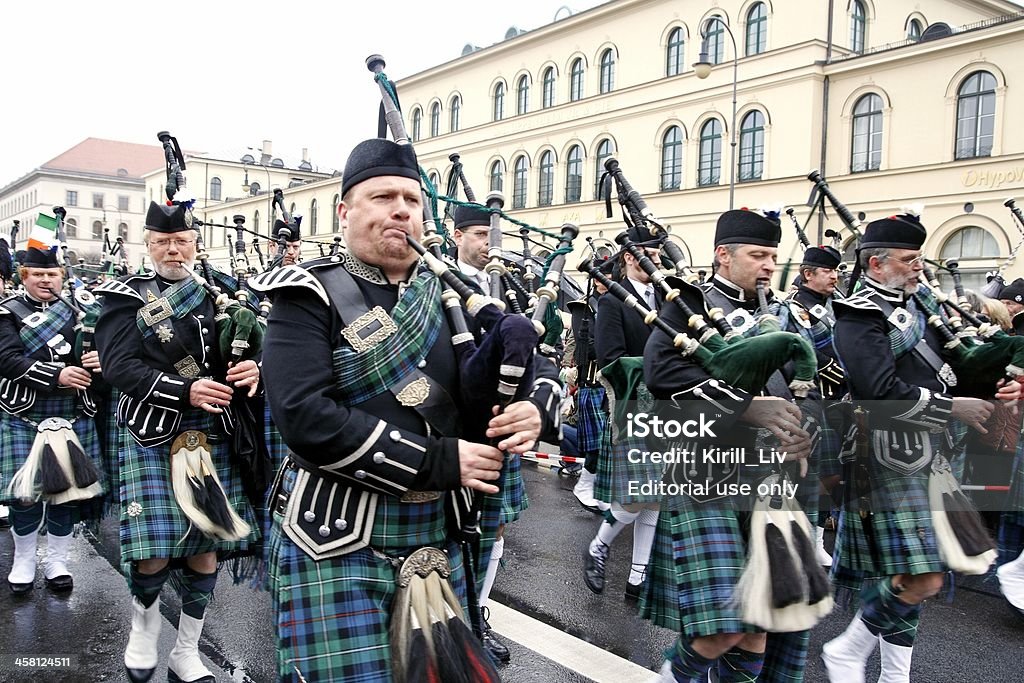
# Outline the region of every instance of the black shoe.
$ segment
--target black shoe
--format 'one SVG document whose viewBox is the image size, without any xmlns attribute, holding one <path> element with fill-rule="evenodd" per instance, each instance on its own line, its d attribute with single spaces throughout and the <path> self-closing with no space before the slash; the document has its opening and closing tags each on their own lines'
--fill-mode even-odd
<svg viewBox="0 0 1024 683">
<path fill-rule="evenodd" d="M 607 545 L 602 544 L 604 547 L 604 557 L 596 557 L 591 554 L 589 547 L 585 550 L 584 557 L 584 580 L 588 588 L 596 594 L 601 594 L 605 586 L 605 565 L 609 550 Z"/>
<path fill-rule="evenodd" d="M 47 588 L 54 592 L 62 593 L 63 592 L 69 592 L 73 590 L 73 576 L 66 574 L 51 579 L 47 578 L 46 581 Z"/>
<path fill-rule="evenodd" d="M 31 591 L 34 586 L 34 582 L 24 583 L 15 583 L 8 580 L 8 585 L 12 593 L 16 595 L 24 595 Z"/>
<path fill-rule="evenodd" d="M 641 583 L 637 584 L 628 583 L 625 592 L 625 598 L 626 602 L 634 603 L 638 602 L 640 596 L 644 591 L 646 587 L 645 581 Z"/>
<path fill-rule="evenodd" d="M 493 632 L 489 622 L 489 610 L 486 606 L 481 609 L 482 633 L 481 641 L 484 648 L 496 666 L 502 664 L 506 664 L 510 662 L 511 654 L 509 650 L 498 638 Z"/>
<path fill-rule="evenodd" d="M 147 683 L 156 671 L 155 667 L 151 669 L 135 669 L 126 667 L 125 669 L 128 679 L 133 683 Z"/>
<path fill-rule="evenodd" d="M 168 667 L 168 683 L 215 683 L 216 681 L 215 676 L 203 676 L 198 679 L 194 679 L 190 681 L 186 681 L 179 676 L 172 670 Z"/>
</svg>

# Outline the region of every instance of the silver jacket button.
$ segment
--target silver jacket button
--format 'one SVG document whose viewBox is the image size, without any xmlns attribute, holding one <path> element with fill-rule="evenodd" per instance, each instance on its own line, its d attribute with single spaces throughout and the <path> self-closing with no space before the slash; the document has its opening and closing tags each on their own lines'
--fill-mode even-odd
<svg viewBox="0 0 1024 683">
<path fill-rule="evenodd" d="M 389 434 L 389 438 L 394 442 L 400 441 L 402 437 L 400 430 L 392 430 Z"/>
<path fill-rule="evenodd" d="M 363 479 L 367 476 L 365 471 L 361 470 L 358 470 L 354 472 L 354 476 L 358 479 Z"/>
<path fill-rule="evenodd" d="M 315 519 L 315 514 L 312 510 L 308 510 L 303 513 L 304 520 L 308 523 L 312 523 Z"/>
<path fill-rule="evenodd" d="M 319 536 L 327 538 L 330 534 L 330 529 L 326 525 L 322 525 L 318 530 Z"/>
<path fill-rule="evenodd" d="M 336 519 L 334 523 L 335 528 L 340 531 L 344 531 L 348 525 L 346 520 L 342 519 Z"/>
<path fill-rule="evenodd" d="M 373 462 L 377 464 L 381 464 L 385 462 L 386 458 L 384 453 L 378 451 L 372 456 Z"/>
</svg>

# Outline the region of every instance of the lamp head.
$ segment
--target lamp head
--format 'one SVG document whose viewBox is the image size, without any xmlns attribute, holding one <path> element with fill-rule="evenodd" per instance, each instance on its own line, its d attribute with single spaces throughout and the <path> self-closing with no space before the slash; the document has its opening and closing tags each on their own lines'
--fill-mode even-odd
<svg viewBox="0 0 1024 683">
<path fill-rule="evenodd" d="M 697 62 L 693 64 L 694 71 L 697 77 L 704 80 L 711 73 L 712 65 L 708 57 L 707 52 L 702 51 Z"/>
</svg>

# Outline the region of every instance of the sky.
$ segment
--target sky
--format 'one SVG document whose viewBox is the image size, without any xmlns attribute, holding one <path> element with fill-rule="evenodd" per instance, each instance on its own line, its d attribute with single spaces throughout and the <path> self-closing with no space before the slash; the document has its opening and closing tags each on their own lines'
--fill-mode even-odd
<svg viewBox="0 0 1024 683">
<path fill-rule="evenodd" d="M 274 156 L 298 157 L 305 146 L 313 163 L 321 168 L 340 168 L 354 143 L 376 134 L 379 91 L 365 65 L 365 57 L 378 52 L 387 60 L 386 72 L 394 81 L 458 57 L 466 43 L 484 47 L 501 41 L 510 25 L 529 30 L 550 23 L 563 4 L 578 12 L 602 4 L 603 0 L 466 0 L 363 2 L 348 0 L 256 0 L 97 1 L 33 0 L 6 3 L 4 36 L 0 43 L 0 64 L 4 65 L 3 123 L 0 127 L 0 188 L 90 136 L 157 145 L 156 132 L 168 129 L 186 150 L 260 149 L 263 139 L 272 140 Z"/>
</svg>

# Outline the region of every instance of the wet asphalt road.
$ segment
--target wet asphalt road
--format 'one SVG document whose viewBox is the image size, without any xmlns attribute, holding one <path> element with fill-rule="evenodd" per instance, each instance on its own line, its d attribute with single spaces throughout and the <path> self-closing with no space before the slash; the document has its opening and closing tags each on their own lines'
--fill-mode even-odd
<svg viewBox="0 0 1024 683">
<path fill-rule="evenodd" d="M 662 650 L 674 641 L 674 634 L 636 618 L 634 608 L 622 599 L 631 553 L 631 533 L 622 533 L 613 547 L 604 596 L 592 595 L 581 581 L 581 555 L 601 519 L 580 507 L 571 492 L 574 481 L 542 466 L 524 465 L 531 506 L 506 532 L 505 566 L 499 574 L 492 598 L 571 635 L 652 670 L 660 667 Z M 6 590 L 0 590 L 0 681 L 124 681 L 121 662 L 129 625 L 129 593 L 117 570 L 117 525 L 109 519 L 96 540 L 77 539 L 72 551 L 76 588 L 68 597 L 54 596 L 45 589 L 40 570 L 35 589 L 28 597 L 16 599 Z M 1024 620 L 1011 613 L 992 585 L 975 578 L 957 581 L 953 603 L 938 598 L 927 603 L 915 650 L 912 681 L 926 683 L 999 683 L 1024 680 Z M 210 610 L 201 648 L 220 681 L 272 681 L 274 677 L 274 647 L 268 596 L 231 583 L 223 572 Z M 515 643 L 509 643 L 514 660 L 501 671 L 504 681 L 572 682 L 593 680 Z M 851 615 L 838 609 L 813 631 L 806 680 L 813 683 L 826 680 L 816 657 L 822 643 L 843 630 Z M 73 656 L 76 660 L 72 670 L 46 671 L 13 667 L 15 655 Z M 172 646 L 179 605 L 172 590 L 163 591 L 162 662 Z M 9 572 L 12 550 L 10 534 L 0 533 L 0 577 Z M 868 681 L 877 680 L 877 654 L 869 665 Z M 154 680 L 164 680 L 160 669 Z"/>
</svg>

